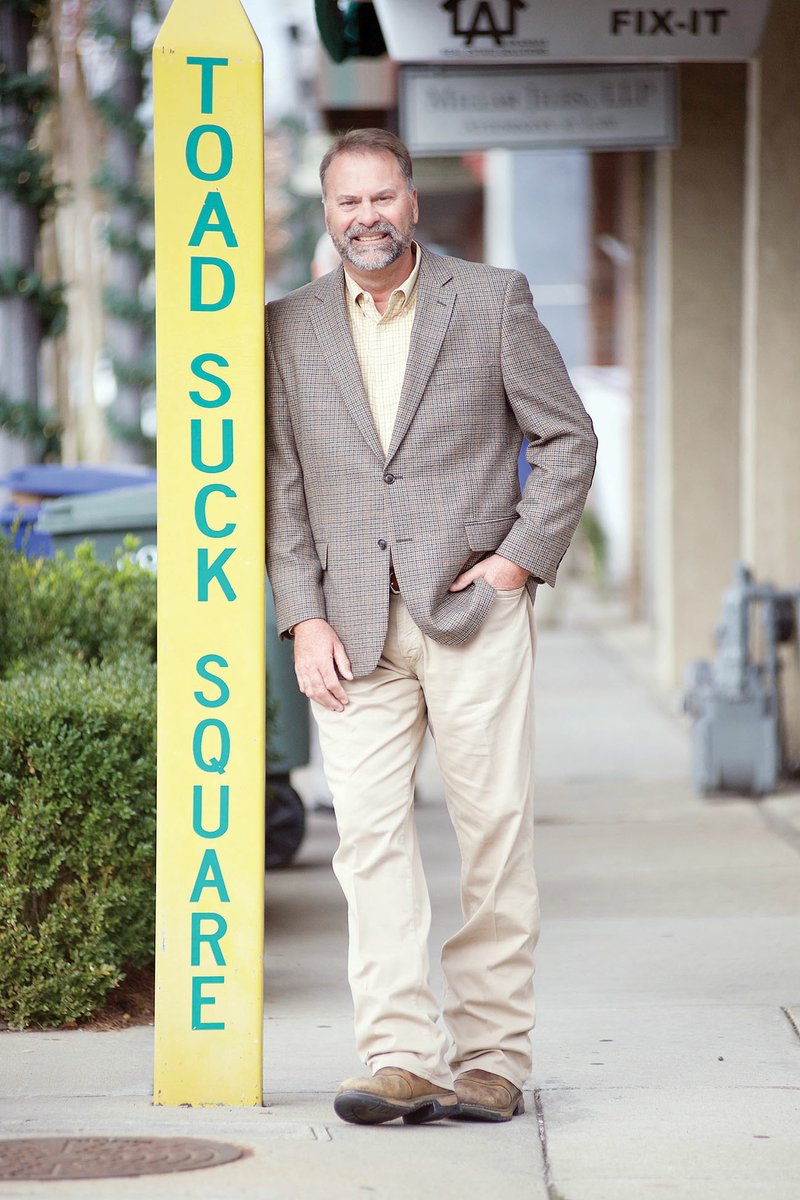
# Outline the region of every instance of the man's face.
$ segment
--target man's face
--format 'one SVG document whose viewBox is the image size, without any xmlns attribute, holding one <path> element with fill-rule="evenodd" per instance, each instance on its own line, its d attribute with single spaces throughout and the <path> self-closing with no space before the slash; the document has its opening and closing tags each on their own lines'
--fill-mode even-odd
<svg viewBox="0 0 800 1200">
<path fill-rule="evenodd" d="M 409 193 L 407 182 L 394 155 L 386 151 L 372 152 L 344 152 L 335 157 L 328 168 L 325 185 L 325 212 L 327 229 L 341 257 L 363 271 L 378 271 L 395 262 L 410 245 L 418 217 L 416 188 Z"/>
</svg>

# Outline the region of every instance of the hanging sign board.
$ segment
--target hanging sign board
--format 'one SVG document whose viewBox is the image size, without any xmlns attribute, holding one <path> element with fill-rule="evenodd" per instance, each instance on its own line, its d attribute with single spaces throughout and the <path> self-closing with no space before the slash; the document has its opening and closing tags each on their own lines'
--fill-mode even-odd
<svg viewBox="0 0 800 1200">
<path fill-rule="evenodd" d="M 523 62 L 693 61 L 738 61 L 757 55 L 770 0 L 731 0 L 719 5 L 701 5 L 679 2 L 668 6 L 612 3 L 607 0 L 373 0 L 391 57 L 399 62 Z"/>
<path fill-rule="evenodd" d="M 456 154 L 496 148 L 549 148 L 560 147 L 640 149 L 677 144 L 675 68 L 670 66 L 561 68 L 407 67 L 400 71 L 400 130 L 404 140 L 414 155 Z"/>
</svg>

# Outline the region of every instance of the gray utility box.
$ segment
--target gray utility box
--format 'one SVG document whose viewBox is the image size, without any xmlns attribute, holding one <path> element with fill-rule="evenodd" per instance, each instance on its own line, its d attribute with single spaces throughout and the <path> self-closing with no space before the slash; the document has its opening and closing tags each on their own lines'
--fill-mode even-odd
<svg viewBox="0 0 800 1200">
<path fill-rule="evenodd" d="M 714 662 L 701 661 L 689 664 L 683 707 L 692 715 L 693 777 L 695 786 L 702 794 L 722 790 L 762 796 L 774 790 L 785 767 L 781 735 L 780 644 L 797 639 L 800 620 L 800 590 L 781 591 L 768 584 L 757 585 L 747 567 L 738 563 L 733 584 L 723 595 L 723 617 L 716 631 L 718 652 Z"/>
<path fill-rule="evenodd" d="M 701 794 L 725 791 L 763 796 L 774 790 L 781 770 L 781 759 L 777 703 L 770 694 L 727 695 L 720 690 L 706 663 L 697 663 L 688 673 L 689 694 L 692 698 L 690 710 L 696 717 L 692 729 L 693 784 Z"/>
<path fill-rule="evenodd" d="M 156 484 L 149 483 L 140 485 L 81 495 L 66 496 L 42 503 L 36 528 L 51 535 L 54 549 L 71 555 L 79 543 L 88 540 L 93 542 L 98 560 L 108 562 L 121 547 L 126 535 L 134 535 L 140 542 L 132 557 L 142 565 L 155 572 L 157 561 L 156 538 Z"/>
</svg>

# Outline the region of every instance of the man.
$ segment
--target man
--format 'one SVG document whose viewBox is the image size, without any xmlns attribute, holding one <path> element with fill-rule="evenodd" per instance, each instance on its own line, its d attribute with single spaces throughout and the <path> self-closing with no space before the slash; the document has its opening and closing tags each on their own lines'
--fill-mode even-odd
<svg viewBox="0 0 800 1200">
<path fill-rule="evenodd" d="M 395 136 L 378 129 L 342 135 L 330 148 L 320 167 L 326 226 L 343 262 L 338 269 L 268 307 L 268 564 L 280 630 L 294 638 L 297 683 L 313 704 L 341 838 L 333 866 L 348 901 L 349 967 L 358 1051 L 373 1074 L 343 1082 L 334 1101 L 337 1113 L 349 1122 L 429 1121 L 452 1115 L 502 1122 L 522 1111 L 522 1088 L 529 1074 L 533 1000 L 533 949 L 539 931 L 532 849 L 534 595 L 538 583 L 552 584 L 581 512 L 593 471 L 596 441 L 552 340 L 538 320 L 522 275 L 434 254 L 412 241 L 419 209 L 408 150 Z M 428 979 L 429 900 L 412 816 L 415 766 L 426 726 L 432 730 L 461 854 L 464 925 L 443 947 L 445 1036 Z M 516 459 L 525 433 L 532 470 L 521 497 Z"/>
</svg>

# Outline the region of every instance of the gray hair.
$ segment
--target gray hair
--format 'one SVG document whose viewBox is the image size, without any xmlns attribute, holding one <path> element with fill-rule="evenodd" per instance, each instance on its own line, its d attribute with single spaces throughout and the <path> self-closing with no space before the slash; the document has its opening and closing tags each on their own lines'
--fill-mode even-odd
<svg viewBox="0 0 800 1200">
<path fill-rule="evenodd" d="M 389 131 L 378 128 L 365 129 L 353 129 L 337 137 L 322 159 L 319 170 L 320 180 L 324 200 L 326 175 L 331 164 L 336 157 L 344 153 L 374 153 L 389 152 L 396 160 L 407 185 L 409 195 L 414 191 L 412 160 L 408 149 L 398 137 Z"/>
</svg>

